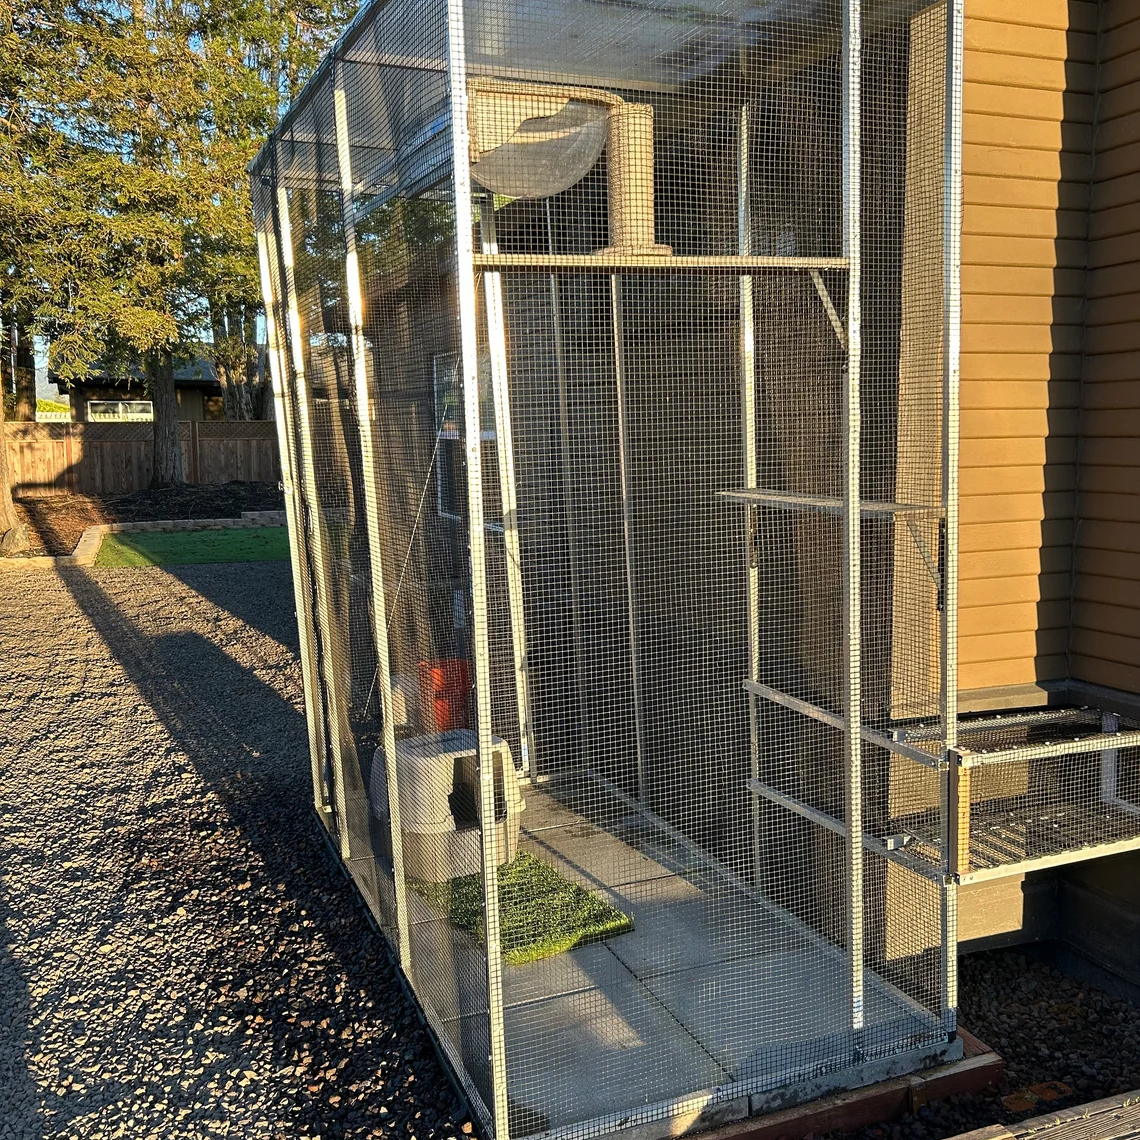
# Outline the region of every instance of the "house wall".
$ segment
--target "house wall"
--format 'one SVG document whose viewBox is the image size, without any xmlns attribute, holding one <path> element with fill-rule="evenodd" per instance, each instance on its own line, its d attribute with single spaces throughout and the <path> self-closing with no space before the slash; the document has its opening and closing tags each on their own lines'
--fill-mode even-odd
<svg viewBox="0 0 1140 1140">
<path fill-rule="evenodd" d="M 1095 81 L 1097 4 L 1084 0 L 967 0 L 963 158 L 963 340 L 962 344 L 960 688 L 964 690 L 1030 685 L 1066 676 L 1088 205 Z"/>
<path fill-rule="evenodd" d="M 181 388 L 177 390 L 178 416 L 180 420 L 205 420 L 204 396 L 200 389 Z"/>
<path fill-rule="evenodd" d="M 1111 0 L 1103 5 L 1100 47 L 1100 70 L 1090 222 L 1087 322 L 1082 393 L 1078 508 L 1070 672 L 1075 679 L 1134 692 L 1140 691 L 1140 472 L 1140 9 L 1133 0 Z"/>
</svg>

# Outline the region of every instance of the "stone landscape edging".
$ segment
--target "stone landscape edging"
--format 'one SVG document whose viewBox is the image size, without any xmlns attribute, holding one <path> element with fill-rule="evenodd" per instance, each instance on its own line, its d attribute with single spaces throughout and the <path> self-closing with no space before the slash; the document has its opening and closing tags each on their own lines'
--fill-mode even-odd
<svg viewBox="0 0 1140 1140">
<path fill-rule="evenodd" d="M 0 558 L 0 570 L 40 570 L 53 569 L 63 566 L 89 566 L 95 563 L 104 535 L 111 533 L 126 533 L 215 530 L 282 526 L 286 525 L 286 511 L 243 511 L 240 518 L 192 519 L 111 523 L 94 525 L 85 529 L 71 555 Z"/>
</svg>

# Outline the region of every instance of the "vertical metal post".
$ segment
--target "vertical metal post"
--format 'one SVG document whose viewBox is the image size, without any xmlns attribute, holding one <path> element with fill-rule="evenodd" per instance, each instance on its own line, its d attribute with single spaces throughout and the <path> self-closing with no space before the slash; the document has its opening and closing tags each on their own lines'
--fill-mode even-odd
<svg viewBox="0 0 1140 1140">
<path fill-rule="evenodd" d="M 345 276 L 349 315 L 370 564 L 374 640 L 377 654 L 377 679 L 382 711 L 382 742 L 388 798 L 388 814 L 396 912 L 395 917 L 399 962 L 406 975 L 411 976 L 411 959 L 402 840 L 388 626 L 382 558 L 379 498 L 379 471 L 373 437 L 374 410 L 369 391 L 362 295 L 353 211 L 353 179 L 347 110 L 339 60 L 335 63 L 334 114 L 345 248 Z"/>
<path fill-rule="evenodd" d="M 849 261 L 846 389 L 844 411 L 846 449 L 844 462 L 843 571 L 844 627 L 846 650 L 843 673 L 846 779 L 846 860 L 848 888 L 847 938 L 851 1024 L 857 1036 L 864 1026 L 864 968 L 861 686 L 861 510 L 860 481 L 861 305 L 861 0 L 846 0 L 843 27 L 843 224 L 845 253 Z"/>
<path fill-rule="evenodd" d="M 741 394 L 741 407 L 744 487 L 758 487 L 758 465 L 756 423 L 756 377 L 754 284 L 752 276 L 744 275 L 739 278 Z M 747 593 L 747 611 L 750 679 L 759 681 L 759 568 L 753 528 L 759 507 L 751 506 L 744 511 L 744 548 L 746 553 Z M 740 108 L 738 163 L 738 254 L 748 257 L 752 252 L 751 194 L 749 149 L 750 127 L 750 106 L 746 101 Z M 757 696 L 749 690 L 750 777 L 754 782 L 759 780 L 759 734 Z M 754 884 L 759 882 L 761 851 L 759 794 L 751 784 Z"/>
<path fill-rule="evenodd" d="M 276 244 L 268 215 L 259 221 L 256 234 L 267 335 L 270 379 L 273 393 L 297 619 L 306 717 L 313 782 L 314 804 L 323 821 L 325 813 L 331 810 L 324 774 L 326 749 L 323 702 L 317 670 L 312 587 L 304 522 L 304 505 L 296 478 L 295 436 L 290 395 L 287 389 L 286 351 L 276 317 L 278 299 L 274 296 L 270 263 L 270 243 Z"/>
<path fill-rule="evenodd" d="M 943 297 L 943 356 L 942 504 L 945 518 L 945 548 L 942 572 L 941 653 L 943 734 L 947 764 L 959 767 L 957 727 L 958 703 L 958 564 L 959 366 L 961 331 L 962 98 L 964 42 L 964 0 L 947 0 L 944 132 L 943 225 L 944 290 Z M 943 893 L 944 971 L 943 1018 L 948 1034 L 955 1031 L 958 999 L 957 886 L 955 874 L 950 874 Z M 958 779 L 960 769 L 951 777 L 948 766 L 943 809 L 944 859 L 957 861 L 962 819 L 969 828 L 969 782 Z"/>
<path fill-rule="evenodd" d="M 448 67 L 451 107 L 456 240 L 456 275 L 463 386 L 472 608 L 471 644 L 475 667 L 477 734 L 480 782 L 479 795 L 481 826 L 488 1011 L 493 1120 L 496 1140 L 509 1140 L 509 1128 L 502 975 L 500 918 L 498 891 L 499 854 L 495 823 L 494 757 L 491 740 L 490 658 L 481 453 L 480 400 L 478 386 L 477 306 L 474 271 L 473 208 L 469 163 L 468 101 L 463 0 L 448 0 Z"/>
<path fill-rule="evenodd" d="M 647 775 L 645 767 L 645 740 L 640 669 L 640 627 L 634 568 L 631 470 L 632 456 L 630 451 L 627 376 L 623 308 L 623 290 L 621 274 L 610 274 L 610 284 L 616 384 L 620 487 L 621 496 L 631 664 L 631 679 L 635 726 L 637 797 L 642 804 L 652 806 L 648 793 Z"/>
<path fill-rule="evenodd" d="M 287 189 L 279 184 L 277 191 L 277 212 L 288 320 L 288 337 L 297 403 L 297 434 L 305 502 L 307 506 L 305 521 L 311 538 L 312 561 L 315 584 L 317 623 L 321 645 L 320 662 L 328 716 L 329 741 L 334 770 L 333 791 L 338 823 L 338 840 L 342 859 L 349 860 L 351 849 L 344 792 L 341 726 L 347 722 L 341 692 L 329 650 L 334 619 L 327 579 L 329 555 L 319 498 L 313 453 L 312 419 L 303 352 L 303 336 L 297 299 L 291 222 Z"/>
<path fill-rule="evenodd" d="M 520 732 L 522 772 L 529 774 L 534 753 L 530 704 L 529 677 L 517 505 L 513 434 L 511 414 L 502 277 L 498 270 L 488 270 L 483 275 L 499 470 L 499 478 L 516 696 L 516 706 Z M 498 253 L 493 201 L 484 198 L 479 205 L 482 252 Z"/>
<path fill-rule="evenodd" d="M 563 499 L 566 513 L 567 545 L 571 594 L 572 634 L 579 719 L 577 738 L 579 764 L 582 758 L 582 747 L 587 723 L 586 676 L 583 649 L 580 584 L 578 565 L 579 547 L 574 519 L 574 498 L 572 490 L 572 473 L 569 398 L 561 319 L 561 298 L 557 272 L 551 272 L 549 279 L 557 387 L 560 455 Z M 548 198 L 544 203 L 548 253 L 554 254 L 553 222 L 550 202 Z"/>
<path fill-rule="evenodd" d="M 1121 801 L 1117 791 L 1118 785 L 1118 749 L 1112 748 L 1100 752 L 1101 800 L 1107 804 L 1117 804 Z M 1107 734 L 1119 732 L 1119 716 L 1111 712 L 1103 712 L 1101 716 L 1101 732 Z"/>
</svg>

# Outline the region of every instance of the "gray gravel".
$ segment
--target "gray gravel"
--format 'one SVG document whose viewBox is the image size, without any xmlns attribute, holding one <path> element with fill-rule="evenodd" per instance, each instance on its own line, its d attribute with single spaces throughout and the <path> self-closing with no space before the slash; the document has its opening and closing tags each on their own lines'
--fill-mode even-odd
<svg viewBox="0 0 1140 1140">
<path fill-rule="evenodd" d="M 53 1138 L 296 1137 L 459 1137 L 470 1127 L 397 980 L 386 948 L 364 923 L 355 895 L 328 855 L 313 821 L 289 573 L 286 563 L 11 574 L 0 581 L 0 1140 Z"/>
</svg>

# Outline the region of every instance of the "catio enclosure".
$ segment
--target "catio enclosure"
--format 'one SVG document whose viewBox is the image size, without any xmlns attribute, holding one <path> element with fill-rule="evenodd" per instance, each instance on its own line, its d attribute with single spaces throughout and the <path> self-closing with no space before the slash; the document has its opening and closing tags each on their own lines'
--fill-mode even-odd
<svg viewBox="0 0 1140 1140">
<path fill-rule="evenodd" d="M 1136 726 L 1077 710 L 958 723 L 956 672 L 961 0 L 378 0 L 363 7 L 252 166 L 294 569 L 316 808 L 385 934 L 485 1132 L 498 1136 L 666 1135 L 926 1065 L 955 1051 L 957 885 L 1140 838 Z"/>
</svg>

